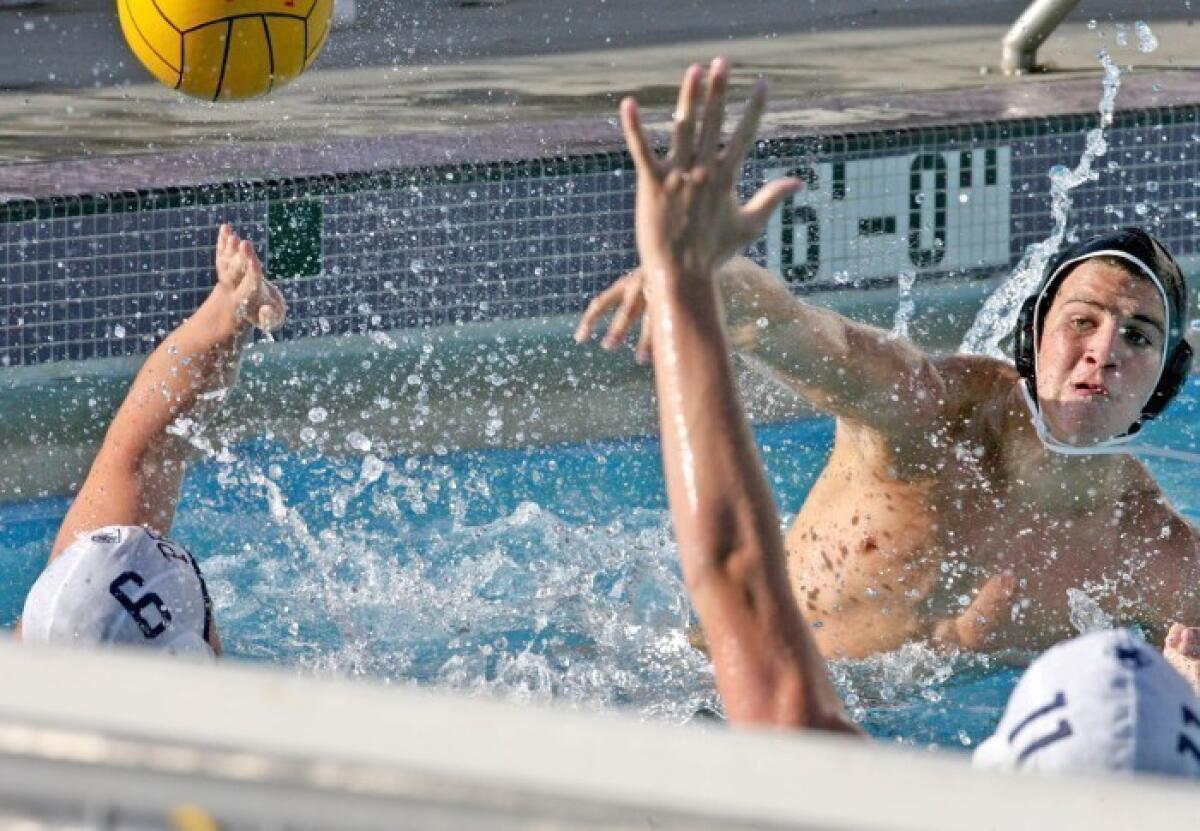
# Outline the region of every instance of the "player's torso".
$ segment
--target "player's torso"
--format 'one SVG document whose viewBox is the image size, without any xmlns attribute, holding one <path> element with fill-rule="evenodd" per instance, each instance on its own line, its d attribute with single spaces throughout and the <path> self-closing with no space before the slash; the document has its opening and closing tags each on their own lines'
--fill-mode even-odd
<svg viewBox="0 0 1200 831">
<path fill-rule="evenodd" d="M 1008 569 L 1023 580 L 1007 620 L 988 621 L 996 630 L 996 646 L 1033 647 L 1052 643 L 1077 631 L 1073 624 L 1095 619 L 1098 611 L 1119 622 L 1145 619 L 1156 595 L 1169 591 L 1171 565 L 1190 556 L 1190 529 L 1164 505 L 1143 502 L 1135 511 L 1102 501 L 1103 508 L 1078 510 L 1051 504 L 1035 470 L 1016 477 L 997 456 L 965 436 L 927 457 L 928 476 L 898 475 L 894 459 L 883 444 L 839 431 L 829 463 L 810 493 L 788 535 L 789 571 L 799 604 L 826 657 L 857 657 L 894 649 L 912 639 L 928 637 L 937 622 L 959 616 L 988 578 Z"/>
</svg>

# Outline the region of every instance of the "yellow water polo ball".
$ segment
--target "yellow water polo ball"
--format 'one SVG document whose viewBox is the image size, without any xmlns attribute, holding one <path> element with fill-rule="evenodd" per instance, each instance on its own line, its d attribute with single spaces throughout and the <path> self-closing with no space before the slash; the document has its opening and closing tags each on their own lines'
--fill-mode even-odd
<svg viewBox="0 0 1200 831">
<path fill-rule="evenodd" d="M 299 75 L 315 60 L 326 40 L 330 28 L 334 0 L 117 0 L 120 22 L 128 44 L 144 66 L 162 83 L 189 95 L 214 101 L 243 99 L 268 94 Z"/>
</svg>

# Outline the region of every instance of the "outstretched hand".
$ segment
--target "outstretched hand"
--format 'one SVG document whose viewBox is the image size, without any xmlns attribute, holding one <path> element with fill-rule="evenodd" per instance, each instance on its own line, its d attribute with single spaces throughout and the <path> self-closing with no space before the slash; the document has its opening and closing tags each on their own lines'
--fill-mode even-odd
<svg viewBox="0 0 1200 831">
<path fill-rule="evenodd" d="M 251 324 L 266 332 L 271 332 L 281 326 L 286 316 L 286 305 L 279 290 L 267 280 L 260 261 L 251 242 L 240 238 L 228 224 L 222 224 L 219 230 L 216 251 L 216 267 L 218 284 L 213 293 L 221 292 L 231 301 L 235 320 L 239 324 Z"/>
<path fill-rule="evenodd" d="M 647 141 L 635 99 L 624 99 L 620 112 L 625 136 L 637 173 L 636 228 L 637 245 L 643 268 L 655 273 L 670 270 L 709 276 L 721 262 L 758 237 L 780 201 L 802 186 L 797 179 L 780 179 L 765 185 L 745 206 L 739 204 L 733 189 L 757 130 L 766 100 L 766 84 L 759 80 L 740 123 L 722 150 L 721 139 L 729 65 L 724 58 L 714 60 L 707 71 L 695 64 L 687 70 L 680 89 L 670 153 L 666 158 L 658 158 Z M 703 93 L 702 108 L 697 103 Z"/>
</svg>

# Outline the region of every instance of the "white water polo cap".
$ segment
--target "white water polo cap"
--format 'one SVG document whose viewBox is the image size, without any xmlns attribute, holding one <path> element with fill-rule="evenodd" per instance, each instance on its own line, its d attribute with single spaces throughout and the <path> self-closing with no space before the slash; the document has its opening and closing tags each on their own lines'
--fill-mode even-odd
<svg viewBox="0 0 1200 831">
<path fill-rule="evenodd" d="M 27 596 L 22 619 L 22 637 L 25 642 L 88 645 L 113 644 L 146 646 L 176 654 L 214 654 L 208 642 L 211 624 L 211 606 L 205 582 L 192 555 L 179 544 L 138 526 L 110 526 L 84 533 L 48 565 Z"/>
<path fill-rule="evenodd" d="M 1053 647 L 1032 664 L 1012 693 L 996 733 L 979 746 L 974 755 L 974 764 L 985 768 L 1065 773 L 1110 772 L 1138 772 L 1195 777 L 1200 776 L 1200 706 L 1188 682 L 1166 662 L 1160 652 L 1129 632 L 1117 630 L 1090 633 Z"/>
</svg>

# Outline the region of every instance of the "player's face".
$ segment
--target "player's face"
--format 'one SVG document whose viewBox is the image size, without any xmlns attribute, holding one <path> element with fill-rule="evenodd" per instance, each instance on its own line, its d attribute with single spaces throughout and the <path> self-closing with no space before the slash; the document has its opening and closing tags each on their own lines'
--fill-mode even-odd
<svg viewBox="0 0 1200 831">
<path fill-rule="evenodd" d="M 1124 432 L 1134 422 L 1157 384 L 1166 342 L 1166 321 L 1162 295 L 1150 280 L 1132 275 L 1123 268 L 1100 260 L 1088 260 L 1073 269 L 1056 294 L 1045 321 L 1038 352 L 1037 388 L 1040 407 L 1051 433 L 1062 442 L 1087 447 Z"/>
</svg>

